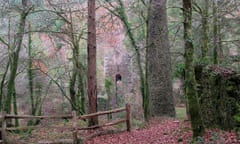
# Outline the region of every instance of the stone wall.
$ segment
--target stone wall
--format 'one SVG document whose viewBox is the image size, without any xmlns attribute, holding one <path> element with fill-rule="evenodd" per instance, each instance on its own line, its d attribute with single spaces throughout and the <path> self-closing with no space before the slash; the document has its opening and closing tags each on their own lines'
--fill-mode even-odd
<svg viewBox="0 0 240 144">
<path fill-rule="evenodd" d="M 139 87 L 139 81 L 138 77 L 135 72 L 132 71 L 136 70 L 136 69 L 132 62 L 132 58 L 129 56 L 127 52 L 125 52 L 121 51 L 121 54 L 117 53 L 109 54 L 105 57 L 104 62 L 105 78 L 110 78 L 113 84 L 111 91 L 111 94 L 108 96 L 110 101 L 110 106 L 111 108 L 115 108 L 125 106 L 126 102 L 127 103 L 131 104 L 132 110 L 132 116 L 133 118 L 142 120 L 143 119 L 142 100 L 140 93 Z"/>
<path fill-rule="evenodd" d="M 240 75 L 236 73 L 233 69 L 220 67 L 214 65 L 212 66 L 197 66 L 195 70 L 196 70 L 196 77 L 198 84 L 198 89 L 199 99 L 201 110 L 203 120 L 206 127 L 217 127 L 225 129 L 231 129 L 236 126 L 236 122 L 233 117 L 238 113 L 237 105 L 240 101 Z"/>
</svg>

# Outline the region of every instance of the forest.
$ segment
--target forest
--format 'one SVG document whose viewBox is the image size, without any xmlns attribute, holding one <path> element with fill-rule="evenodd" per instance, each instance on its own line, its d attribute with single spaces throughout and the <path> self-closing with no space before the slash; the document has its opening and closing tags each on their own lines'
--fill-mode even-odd
<svg viewBox="0 0 240 144">
<path fill-rule="evenodd" d="M 0 0 L 0 119 L 1 128 L 0 133 L 0 143 L 7 144 L 28 144 L 32 143 L 47 144 L 71 143 L 76 144 L 198 144 L 225 144 L 240 143 L 240 0 L 234 0 Z"/>
</svg>

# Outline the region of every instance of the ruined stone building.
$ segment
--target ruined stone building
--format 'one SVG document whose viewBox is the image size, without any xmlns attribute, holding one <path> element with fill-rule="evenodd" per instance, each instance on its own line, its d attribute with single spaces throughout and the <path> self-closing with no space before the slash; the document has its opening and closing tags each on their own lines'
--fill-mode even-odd
<svg viewBox="0 0 240 144">
<path fill-rule="evenodd" d="M 136 67 L 135 69 L 133 62 L 133 59 L 127 51 L 121 48 L 118 49 L 118 50 L 108 53 L 105 54 L 104 61 L 104 71 L 105 79 L 107 78 L 111 80 L 113 85 L 111 87 L 111 92 L 107 94 L 107 98 L 109 103 L 110 108 L 115 108 L 124 106 L 126 103 L 130 103 L 132 107 L 132 115 L 133 117 L 138 119 L 142 118 L 142 100 L 141 95 L 139 89 L 139 81 L 138 76 L 135 71 L 136 71 Z"/>
</svg>

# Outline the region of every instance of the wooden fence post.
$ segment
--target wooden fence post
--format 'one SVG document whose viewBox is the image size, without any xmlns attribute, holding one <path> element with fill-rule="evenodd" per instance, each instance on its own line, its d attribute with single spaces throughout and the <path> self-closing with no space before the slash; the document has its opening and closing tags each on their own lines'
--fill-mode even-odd
<svg viewBox="0 0 240 144">
<path fill-rule="evenodd" d="M 3 143 L 6 143 L 7 140 L 6 135 L 7 122 L 6 119 L 6 112 L 2 112 L 2 129 L 1 133 L 2 135 L 2 139 Z"/>
<path fill-rule="evenodd" d="M 130 118 L 130 104 L 126 104 L 126 121 L 127 131 L 130 132 L 131 131 Z"/>
<path fill-rule="evenodd" d="M 73 133 L 73 144 L 78 144 L 77 130 L 77 116 L 76 111 L 73 111 L 72 113 L 73 119 L 72 119 Z"/>
</svg>

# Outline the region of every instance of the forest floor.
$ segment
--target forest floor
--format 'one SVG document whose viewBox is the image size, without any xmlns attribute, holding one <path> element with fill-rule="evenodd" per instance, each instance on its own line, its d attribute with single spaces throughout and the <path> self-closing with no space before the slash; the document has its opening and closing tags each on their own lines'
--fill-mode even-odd
<svg viewBox="0 0 240 144">
<path fill-rule="evenodd" d="M 114 127 L 107 127 L 103 129 L 94 130 L 88 131 L 82 131 L 78 133 L 81 138 L 85 139 L 85 144 L 190 144 L 192 135 L 190 123 L 191 122 L 184 120 L 184 109 L 177 109 L 177 119 L 168 118 L 162 117 L 152 119 L 145 125 L 140 128 L 133 128 L 130 133 L 126 131 L 115 133 L 111 133 L 117 129 L 125 129 L 125 126 L 123 125 L 118 128 Z M 40 129 L 34 130 L 30 133 L 20 134 L 9 134 L 9 139 L 11 144 L 27 144 L 36 143 L 40 141 L 45 141 L 49 140 L 53 141 L 59 139 L 71 139 L 73 134 L 69 131 L 63 131 L 60 129 L 54 129 L 42 128 Z M 216 129 L 208 129 L 203 137 L 198 138 L 198 144 L 240 144 L 240 140 L 237 137 L 236 133 L 232 131 L 224 131 Z M 64 123 L 62 122 L 54 122 L 54 125 L 60 126 L 65 125 L 63 126 L 71 125 L 71 122 Z"/>
<path fill-rule="evenodd" d="M 187 144 L 191 143 L 191 140 L 192 134 L 189 121 L 176 120 L 167 118 L 157 118 L 150 121 L 149 124 L 142 129 L 137 130 L 133 130 L 130 132 L 125 132 L 118 134 L 112 134 L 100 136 L 94 138 L 87 142 L 87 144 Z M 223 131 L 216 129 L 208 129 L 210 130 L 206 130 L 206 132 L 204 136 L 203 137 L 199 137 L 198 140 L 197 144 L 240 144 L 240 140 L 238 140 L 236 134 L 233 132 L 227 131 Z"/>
</svg>

